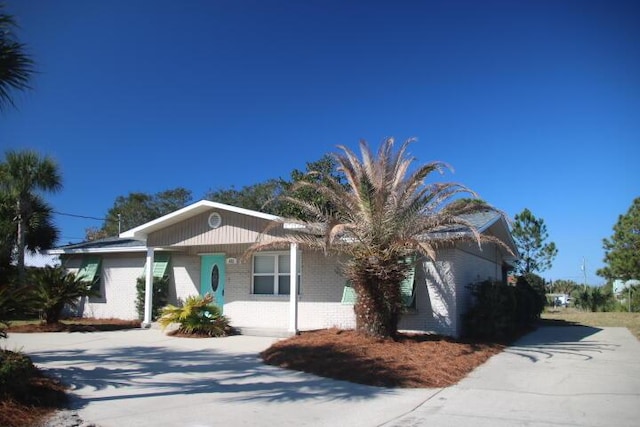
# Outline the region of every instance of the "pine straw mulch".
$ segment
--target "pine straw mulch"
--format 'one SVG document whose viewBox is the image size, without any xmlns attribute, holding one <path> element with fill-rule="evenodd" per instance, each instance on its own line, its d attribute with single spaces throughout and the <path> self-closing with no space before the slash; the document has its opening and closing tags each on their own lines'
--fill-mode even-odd
<svg viewBox="0 0 640 427">
<path fill-rule="evenodd" d="M 325 377 L 373 386 L 411 388 L 447 387 L 458 382 L 474 369 L 505 348 L 502 344 L 472 342 L 434 335 L 401 334 L 396 341 L 370 338 L 353 331 L 334 329 L 304 332 L 299 335 L 276 343 L 260 354 L 266 363 L 288 369 L 303 371 Z"/>
<path fill-rule="evenodd" d="M 6 332 L 15 333 L 29 333 L 52 332 L 97 332 L 112 331 L 126 329 L 140 328 L 141 322 L 137 320 L 107 319 L 79 318 L 72 318 L 54 324 L 38 323 L 34 323 L 15 325 L 10 325 Z"/>
<path fill-rule="evenodd" d="M 65 387 L 55 380 L 44 375 L 39 371 L 29 382 L 29 387 L 28 391 L 24 396 L 18 397 L 12 397 L 8 396 L 0 397 L 0 426 L 7 427 L 26 427 L 39 425 L 55 411 L 66 407 L 68 403 L 68 398 L 66 392 Z"/>
</svg>

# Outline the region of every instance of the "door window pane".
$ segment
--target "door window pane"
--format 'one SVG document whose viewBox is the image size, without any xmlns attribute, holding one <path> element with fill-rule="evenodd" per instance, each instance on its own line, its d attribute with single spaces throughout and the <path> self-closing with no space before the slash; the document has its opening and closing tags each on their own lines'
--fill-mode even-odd
<svg viewBox="0 0 640 427">
<path fill-rule="evenodd" d="M 214 265 L 212 270 L 211 277 L 211 283 L 212 291 L 215 292 L 217 291 L 219 284 L 219 270 L 217 265 Z"/>
</svg>

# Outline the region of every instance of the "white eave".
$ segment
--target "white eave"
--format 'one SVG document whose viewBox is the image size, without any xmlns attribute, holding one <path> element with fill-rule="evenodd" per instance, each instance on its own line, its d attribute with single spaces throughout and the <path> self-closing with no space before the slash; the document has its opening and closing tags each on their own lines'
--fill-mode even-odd
<svg viewBox="0 0 640 427">
<path fill-rule="evenodd" d="M 206 200 L 202 200 L 195 203 L 151 221 L 134 228 L 126 231 L 120 234 L 120 238 L 131 238 L 145 240 L 148 235 L 153 232 L 175 224 L 202 213 L 216 209 L 245 215 L 272 221 L 277 221 L 282 219 L 277 216 L 234 206 Z"/>
<path fill-rule="evenodd" d="M 107 253 L 123 253 L 142 252 L 146 252 L 147 249 L 146 246 L 128 246 L 124 247 L 104 248 L 80 248 L 58 249 L 54 249 L 46 251 L 47 254 L 52 255 L 75 254 L 85 254 L 98 253 L 102 254 Z"/>
</svg>

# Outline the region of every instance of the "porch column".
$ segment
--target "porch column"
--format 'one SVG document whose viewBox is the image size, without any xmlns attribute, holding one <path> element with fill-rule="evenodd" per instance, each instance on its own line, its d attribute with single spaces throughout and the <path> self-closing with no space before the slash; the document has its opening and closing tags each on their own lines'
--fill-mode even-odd
<svg viewBox="0 0 640 427">
<path fill-rule="evenodd" d="M 298 256 L 296 243 L 291 243 L 290 246 L 290 305 L 289 328 L 288 332 L 294 335 L 298 333 L 298 305 L 297 272 Z"/>
<path fill-rule="evenodd" d="M 146 262 L 145 275 L 145 291 L 144 314 L 144 318 L 142 323 L 142 327 L 147 328 L 151 326 L 152 303 L 153 287 L 153 274 L 154 252 L 154 248 L 147 248 Z"/>
</svg>

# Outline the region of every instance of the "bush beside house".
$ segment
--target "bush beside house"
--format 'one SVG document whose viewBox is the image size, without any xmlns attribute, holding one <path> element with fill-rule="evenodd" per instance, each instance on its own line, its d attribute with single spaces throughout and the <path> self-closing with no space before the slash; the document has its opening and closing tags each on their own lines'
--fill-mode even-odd
<svg viewBox="0 0 640 427">
<path fill-rule="evenodd" d="M 521 332 L 531 326 L 540 316 L 546 301 L 543 279 L 533 274 L 528 274 L 519 277 L 515 285 L 492 281 L 485 281 L 469 285 L 475 303 L 465 316 L 465 335 L 474 339 L 504 341 L 508 341 L 514 338 Z"/>
<path fill-rule="evenodd" d="M 153 283 L 152 306 L 151 319 L 155 320 L 159 317 L 161 309 L 168 304 L 169 284 L 169 276 L 165 276 L 161 278 L 154 276 Z M 145 277 L 139 277 L 136 282 L 136 289 L 137 293 L 136 300 L 136 309 L 140 320 L 144 319 L 144 310 L 146 290 L 145 289 Z"/>
</svg>

